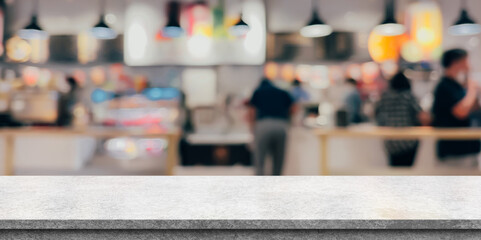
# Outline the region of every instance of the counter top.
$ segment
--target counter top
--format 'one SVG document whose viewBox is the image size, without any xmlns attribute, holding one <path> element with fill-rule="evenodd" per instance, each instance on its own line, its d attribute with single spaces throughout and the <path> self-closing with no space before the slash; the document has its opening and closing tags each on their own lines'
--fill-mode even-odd
<svg viewBox="0 0 481 240">
<path fill-rule="evenodd" d="M 134 128 L 130 129 L 126 128 L 100 127 L 72 128 L 50 127 L 22 127 L 20 128 L 0 128 L 0 137 L 5 136 L 30 136 L 41 135 L 39 136 L 48 135 L 73 136 L 102 137 L 125 137 L 129 136 L 136 137 L 163 137 L 171 135 L 180 135 L 180 129 L 156 129 Z"/>
<path fill-rule="evenodd" d="M 194 134 L 190 134 L 187 136 L 187 140 L 190 144 L 199 145 L 237 145 L 248 144 L 253 141 L 253 134 L 246 132 L 248 133 L 236 133 L 216 134 L 198 133 Z"/>
<path fill-rule="evenodd" d="M 205 229 L 441 229 L 481 229 L 481 177 L 0 177 L 0 229 Z"/>
<path fill-rule="evenodd" d="M 390 127 L 364 126 L 351 126 L 353 127 L 341 128 L 317 128 L 313 130 L 313 133 L 319 136 L 340 137 L 353 137 L 364 138 L 375 137 L 399 139 L 415 139 L 427 137 L 453 140 L 464 139 L 481 139 L 481 128 L 445 128 L 423 127 L 402 127 L 398 128 Z"/>
</svg>

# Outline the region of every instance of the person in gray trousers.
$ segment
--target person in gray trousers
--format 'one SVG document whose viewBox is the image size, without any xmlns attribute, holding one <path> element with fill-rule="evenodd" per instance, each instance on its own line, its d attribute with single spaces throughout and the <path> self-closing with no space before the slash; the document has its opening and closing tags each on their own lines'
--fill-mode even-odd
<svg viewBox="0 0 481 240">
<path fill-rule="evenodd" d="M 256 175 L 265 175 L 264 165 L 266 156 L 270 154 L 273 161 L 273 168 L 272 175 L 277 176 L 282 175 L 282 169 L 284 161 L 286 146 L 288 127 L 289 129 L 289 118 L 293 111 L 294 101 L 288 92 L 278 88 L 271 83 L 268 79 L 264 78 L 254 93 L 249 102 L 250 109 L 249 114 L 255 138 L 255 146 L 254 155 L 256 171 Z"/>
</svg>

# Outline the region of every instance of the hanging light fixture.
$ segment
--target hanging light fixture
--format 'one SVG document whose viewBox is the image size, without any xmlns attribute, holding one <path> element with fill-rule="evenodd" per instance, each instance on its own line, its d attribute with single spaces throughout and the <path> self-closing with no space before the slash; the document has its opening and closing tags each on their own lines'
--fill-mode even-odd
<svg viewBox="0 0 481 240">
<path fill-rule="evenodd" d="M 331 34 L 333 30 L 332 27 L 326 24 L 322 20 L 319 16 L 318 12 L 317 3 L 318 0 L 312 0 L 312 6 L 313 10 L 311 19 L 307 25 L 300 30 L 300 34 L 304 37 L 311 38 L 322 37 L 327 36 Z"/>
<path fill-rule="evenodd" d="M 180 25 L 180 3 L 174 1 L 170 2 L 169 1 L 167 12 L 168 17 L 168 21 L 166 25 L 162 30 L 162 34 L 164 37 L 171 38 L 177 38 L 183 35 L 184 31 Z"/>
<path fill-rule="evenodd" d="M 34 0 L 34 8 L 31 19 L 30 23 L 22 29 L 18 31 L 17 35 L 21 38 L 26 39 L 45 39 L 48 37 L 48 33 L 41 28 L 38 24 L 37 20 L 38 10 L 38 0 Z"/>
<path fill-rule="evenodd" d="M 405 26 L 396 22 L 395 17 L 395 4 L 394 0 L 385 0 L 386 5 L 385 8 L 385 18 L 380 25 L 376 26 L 373 30 L 377 32 L 377 34 L 384 36 L 395 36 L 402 35 L 406 30 Z"/>
<path fill-rule="evenodd" d="M 466 0 L 463 0 L 462 3 L 461 13 L 458 19 L 448 30 L 449 34 L 456 36 L 464 36 L 475 35 L 481 33 L 481 25 L 478 24 L 469 16 L 467 11 Z"/>
<path fill-rule="evenodd" d="M 241 15 L 239 21 L 229 29 L 229 33 L 234 36 L 239 37 L 244 36 L 250 31 L 250 27 L 249 26 L 243 19 L 242 14 Z"/>
<path fill-rule="evenodd" d="M 243 14 L 241 9 L 241 12 L 239 20 L 237 23 L 229 28 L 229 33 L 234 36 L 239 37 L 245 36 L 250 30 L 250 28 L 248 24 L 243 20 Z M 244 4 L 240 4 L 242 5 Z M 242 10 L 242 6 L 241 7 Z"/>
<path fill-rule="evenodd" d="M 101 13 L 99 21 L 95 26 L 90 29 L 91 34 L 95 37 L 95 38 L 105 40 L 110 39 L 114 39 L 118 36 L 115 30 L 111 28 L 106 24 L 104 20 L 105 16 L 105 0 L 101 0 L 100 3 Z"/>
</svg>

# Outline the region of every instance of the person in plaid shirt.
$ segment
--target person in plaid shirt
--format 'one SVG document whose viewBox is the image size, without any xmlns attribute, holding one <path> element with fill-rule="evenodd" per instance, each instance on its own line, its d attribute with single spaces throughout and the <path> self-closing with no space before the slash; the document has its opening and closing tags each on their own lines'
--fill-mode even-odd
<svg viewBox="0 0 481 240">
<path fill-rule="evenodd" d="M 401 72 L 399 72 L 390 80 L 389 89 L 382 96 L 376 107 L 376 119 L 379 126 L 392 127 L 409 127 L 422 125 L 420 119 L 423 112 L 416 99 L 411 92 L 411 86 L 409 81 L 405 75 Z M 389 156 L 390 166 L 413 166 L 418 145 L 418 140 L 385 140 L 384 145 Z"/>
</svg>

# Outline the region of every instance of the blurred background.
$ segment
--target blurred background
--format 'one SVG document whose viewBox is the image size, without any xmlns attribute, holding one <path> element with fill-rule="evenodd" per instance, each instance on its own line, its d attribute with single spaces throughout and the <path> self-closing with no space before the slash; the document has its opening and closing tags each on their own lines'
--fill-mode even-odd
<svg viewBox="0 0 481 240">
<path fill-rule="evenodd" d="M 388 80 L 401 69 L 411 83 L 413 93 L 422 109 L 429 112 L 433 101 L 433 90 L 443 73 L 439 61 L 443 50 L 459 47 L 469 51 L 473 79 L 481 82 L 481 27 L 477 24 L 481 19 L 481 1 L 473 0 L 246 0 L 82 0 L 0 0 L 0 31 L 0 124 L 3 129 L 53 130 L 49 133 L 14 135 L 13 145 L 6 140 L 0 143 L 3 153 L 14 152 L 4 157 L 0 169 L 12 168 L 15 175 L 166 175 L 169 148 L 176 144 L 174 175 L 253 175 L 253 135 L 249 127 L 247 103 L 263 77 L 267 77 L 279 88 L 290 92 L 300 86 L 302 94 L 297 100 L 298 110 L 291 119 L 283 175 L 319 175 L 321 146 L 313 129 L 344 127 L 370 128 L 375 125 L 375 106 L 388 86 Z M 390 167 L 381 138 L 357 139 L 343 137 L 334 139 L 329 143 L 332 173 L 352 175 L 371 174 L 478 174 L 478 169 L 465 170 L 436 168 L 435 139 L 422 139 L 414 166 L 400 170 Z M 362 120 L 353 124 L 342 118 L 346 96 L 353 88 L 345 79 L 353 79 L 362 101 Z M 99 137 L 89 133 L 120 130 L 145 134 Z M 452 28 L 463 15 L 467 9 L 469 26 L 460 30 Z M 84 134 L 65 134 L 75 129 L 90 129 Z M 179 138 L 169 141 L 168 133 L 179 132 Z M 64 110 L 63 104 L 70 104 L 67 114 Z"/>
</svg>

